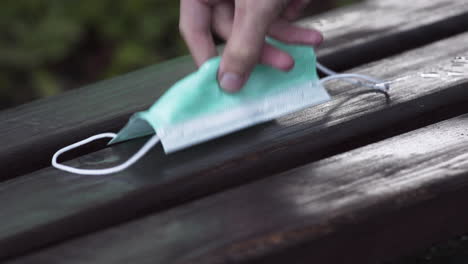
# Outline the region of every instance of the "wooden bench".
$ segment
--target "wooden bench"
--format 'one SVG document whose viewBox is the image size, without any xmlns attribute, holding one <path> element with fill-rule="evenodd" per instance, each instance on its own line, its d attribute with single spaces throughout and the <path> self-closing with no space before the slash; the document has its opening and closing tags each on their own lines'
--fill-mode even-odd
<svg viewBox="0 0 468 264">
<path fill-rule="evenodd" d="M 2 149 L 0 153 L 1 188 L 0 195 L 0 257 L 14 263 L 90 263 L 219 263 L 244 262 L 275 263 L 317 261 L 324 263 L 344 263 L 350 259 L 357 263 L 369 263 L 403 254 L 411 250 L 467 230 L 468 213 L 463 210 L 468 197 L 468 157 L 465 153 L 468 146 L 468 94 L 468 4 L 463 1 L 396 1 L 374 0 L 303 20 L 302 24 L 322 29 L 328 41 L 318 51 L 320 60 L 335 69 L 372 75 L 391 81 L 391 98 L 362 88 L 336 83 L 327 88 L 334 97 L 332 101 L 175 154 L 165 156 L 159 146 L 133 167 L 119 174 L 103 177 L 75 176 L 48 167 L 50 157 L 56 149 L 95 133 L 118 130 L 133 112 L 146 108 L 175 81 L 195 69 L 189 58 L 181 58 L 54 97 L 42 100 L 0 113 Z M 69 156 L 69 163 L 76 166 L 108 167 L 113 161 L 125 159 L 146 140 L 141 139 L 106 148 L 100 143 Z"/>
</svg>

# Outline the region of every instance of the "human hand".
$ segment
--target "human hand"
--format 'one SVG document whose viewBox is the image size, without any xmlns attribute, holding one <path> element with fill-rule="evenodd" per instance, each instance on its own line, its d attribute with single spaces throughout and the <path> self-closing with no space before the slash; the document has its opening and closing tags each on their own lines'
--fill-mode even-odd
<svg viewBox="0 0 468 264">
<path fill-rule="evenodd" d="M 285 71 L 292 69 L 294 65 L 294 60 L 289 54 L 276 48 L 265 42 L 265 37 L 268 36 L 287 43 L 310 45 L 318 45 L 324 40 L 320 32 L 312 29 L 301 28 L 289 22 L 298 17 L 304 8 L 311 0 L 181 0 L 180 19 L 180 31 L 198 67 L 212 57 L 216 56 L 217 52 L 213 38 L 214 32 L 227 42 L 222 58 L 218 74 L 218 79 L 221 87 L 228 92 L 235 92 L 240 90 L 247 80 L 252 70 L 258 62 Z"/>
</svg>

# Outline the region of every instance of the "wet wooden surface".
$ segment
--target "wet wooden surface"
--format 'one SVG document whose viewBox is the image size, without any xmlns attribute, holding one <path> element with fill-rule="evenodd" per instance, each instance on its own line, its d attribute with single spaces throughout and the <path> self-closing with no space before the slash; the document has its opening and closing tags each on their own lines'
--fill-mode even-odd
<svg viewBox="0 0 468 264">
<path fill-rule="evenodd" d="M 174 82 L 195 69 L 190 58 L 180 58 L 169 62 L 147 68 L 127 75 L 54 97 L 41 100 L 6 111 L 0 112 L 0 144 L 2 148 L 0 155 L 0 180 L 15 177 L 48 166 L 50 162 L 50 157 L 58 148 L 94 134 L 107 131 L 116 131 L 124 125 L 127 119 L 132 113 L 146 108 L 152 103 Z M 346 70 L 361 64 L 382 58 L 465 31 L 468 27 L 468 4 L 462 0 L 436 0 L 432 1 L 420 0 L 409 2 L 402 0 L 395 1 L 376 0 L 364 2 L 353 7 L 304 20 L 302 24 L 323 30 L 327 41 L 318 51 L 320 61 L 337 70 Z M 104 144 L 100 144 L 82 149 L 73 156 L 78 156 L 102 148 Z"/>
<path fill-rule="evenodd" d="M 152 215 L 56 246 L 17 260 L 11 263 L 34 263 L 38 261 L 46 263 L 128 263 L 229 263 L 255 260 L 259 263 L 348 263 L 351 256 L 354 263 L 373 263 L 399 251 L 409 250 L 409 246 L 426 244 L 437 239 L 450 237 L 454 229 L 458 231 L 468 231 L 466 205 L 468 201 L 468 114 L 454 118 L 292 170 L 157 214 Z"/>
<path fill-rule="evenodd" d="M 1 254 L 14 255 L 45 244 L 62 240 L 71 236 L 88 232 L 114 224 L 151 212 L 168 208 L 195 198 L 221 191 L 226 188 L 244 183 L 315 160 L 327 153 L 342 152 L 342 147 L 348 145 L 354 147 L 368 141 L 360 139 L 395 129 L 402 123 L 406 126 L 419 119 L 431 120 L 435 111 L 446 106 L 458 106 L 450 115 L 467 112 L 468 92 L 468 60 L 467 33 L 458 36 L 367 65 L 351 71 L 387 78 L 392 83 L 391 100 L 380 94 L 340 84 L 329 88 L 335 96 L 332 101 L 254 128 L 178 153 L 166 156 L 159 147 L 153 150 L 135 166 L 119 174 L 108 177 L 94 177 L 70 175 L 52 168 L 44 169 L 0 184 L 0 218 L 4 219 L 0 228 L 0 248 L 6 249 Z M 107 167 L 127 157 L 137 149 L 144 140 L 137 140 L 106 149 L 71 161 L 72 165 L 82 167 Z"/>
<path fill-rule="evenodd" d="M 28 253 L 32 255 L 17 259 L 18 263 L 106 262 L 217 263 L 256 261 L 270 263 L 300 263 L 304 260 L 339 264 L 351 256 L 365 263 L 387 256 L 400 254 L 407 249 L 464 229 L 468 216 L 459 212 L 461 208 L 448 206 L 456 200 L 466 201 L 465 179 L 466 124 L 468 108 L 468 32 L 468 5 L 467 1 L 393 1 L 375 0 L 306 20 L 301 23 L 323 30 L 328 41 L 319 51 L 320 59 L 330 66 L 389 80 L 391 84 L 390 99 L 382 94 L 341 83 L 330 84 L 327 88 L 333 96 L 333 101 L 170 155 L 164 155 L 159 145 L 133 167 L 117 175 L 96 177 L 71 175 L 46 166 L 52 153 L 58 148 L 92 134 L 117 129 L 124 124 L 129 115 L 148 106 L 174 81 L 194 69 L 188 58 L 182 58 L 62 95 L 33 103 L 0 113 L 0 120 L 6 120 L 0 130 L 5 147 L 0 154 L 1 179 L 11 179 L 0 183 L 0 260 Z M 69 164 L 80 167 L 108 167 L 125 159 L 141 146 L 145 138 L 106 148 L 101 144 L 74 153 Z M 408 232 L 414 232 L 414 239 L 398 239 Z M 345 250 L 357 237 L 356 250 Z M 431 214 L 439 217 L 426 219 Z"/>
</svg>

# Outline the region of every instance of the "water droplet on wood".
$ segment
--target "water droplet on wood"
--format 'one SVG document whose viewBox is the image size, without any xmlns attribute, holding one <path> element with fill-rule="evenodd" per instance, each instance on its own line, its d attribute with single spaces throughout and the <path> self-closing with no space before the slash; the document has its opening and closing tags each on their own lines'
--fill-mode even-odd
<svg viewBox="0 0 468 264">
<path fill-rule="evenodd" d="M 461 76 L 467 76 L 468 74 L 468 73 L 461 72 L 457 71 L 447 71 L 447 74 L 450 76 L 458 77 Z"/>
<path fill-rule="evenodd" d="M 419 75 L 423 78 L 439 78 L 441 77 L 439 73 L 431 72 L 427 73 L 422 73 Z"/>
</svg>

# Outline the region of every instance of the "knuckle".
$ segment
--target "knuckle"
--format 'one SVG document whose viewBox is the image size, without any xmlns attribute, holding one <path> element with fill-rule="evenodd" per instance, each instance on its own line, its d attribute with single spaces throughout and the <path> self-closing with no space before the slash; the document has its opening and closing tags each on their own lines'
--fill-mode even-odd
<svg viewBox="0 0 468 264">
<path fill-rule="evenodd" d="M 182 37 L 186 38 L 189 31 L 188 26 L 187 22 L 186 24 L 182 19 L 179 22 L 179 32 Z"/>
</svg>

